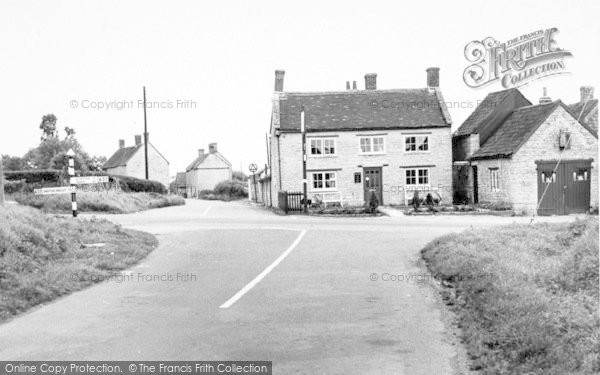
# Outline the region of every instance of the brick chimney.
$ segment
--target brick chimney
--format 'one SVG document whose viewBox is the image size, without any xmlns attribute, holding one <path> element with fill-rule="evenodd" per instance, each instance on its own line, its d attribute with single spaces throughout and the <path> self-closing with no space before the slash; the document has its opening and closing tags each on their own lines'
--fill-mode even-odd
<svg viewBox="0 0 600 375">
<path fill-rule="evenodd" d="M 594 87 L 590 86 L 581 86 L 580 91 L 581 96 L 581 100 L 582 102 L 586 100 L 592 100 L 594 95 L 593 96 L 594 91 Z"/>
<path fill-rule="evenodd" d="M 430 88 L 439 88 L 439 68 L 437 67 L 431 67 L 427 69 L 426 68 L 427 76 L 427 87 Z"/>
<path fill-rule="evenodd" d="M 199 157 L 203 157 L 204 155 L 204 149 L 198 149 L 198 155 Z"/>
<path fill-rule="evenodd" d="M 365 90 L 376 90 L 377 88 L 377 81 L 376 83 L 377 74 L 375 73 L 367 73 L 369 74 L 365 74 L 364 79 L 365 77 Z"/>
<path fill-rule="evenodd" d="M 125 140 L 121 139 L 119 141 L 119 149 L 121 149 L 125 147 Z"/>
<path fill-rule="evenodd" d="M 285 71 L 283 70 L 276 70 L 275 73 L 275 80 L 274 91 L 278 92 L 282 92 L 283 91 L 283 87 Z"/>
<path fill-rule="evenodd" d="M 547 89 L 545 86 L 543 89 L 543 95 L 539 100 L 539 104 L 545 104 L 552 103 L 552 99 L 548 96 L 547 95 Z"/>
<path fill-rule="evenodd" d="M 142 144 L 142 136 L 140 135 L 135 135 L 135 145 L 138 146 Z"/>
<path fill-rule="evenodd" d="M 217 152 L 217 143 L 210 143 L 209 146 L 209 153 L 213 154 L 213 153 Z"/>
</svg>

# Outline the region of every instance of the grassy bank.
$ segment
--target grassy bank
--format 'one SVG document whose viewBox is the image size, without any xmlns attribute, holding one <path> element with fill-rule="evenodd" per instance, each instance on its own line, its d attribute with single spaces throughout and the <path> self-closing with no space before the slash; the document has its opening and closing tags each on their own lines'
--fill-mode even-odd
<svg viewBox="0 0 600 375">
<path fill-rule="evenodd" d="M 570 224 L 513 225 L 489 230 L 477 230 L 444 236 L 427 245 L 421 252 L 432 274 L 441 279 L 447 304 L 457 312 L 467 349 L 473 360 L 474 368 L 485 374 L 594 374 L 600 372 L 600 322 L 598 316 L 598 284 L 598 222 L 596 217 Z"/>
<path fill-rule="evenodd" d="M 14 206 L 0 209 L 0 322 L 34 306 L 84 288 L 136 263 L 156 247 L 157 242 L 153 235 L 137 231 L 125 230 L 119 226 L 104 220 L 62 218 L 45 215 L 32 208 Z M 85 247 L 84 244 L 105 243 L 105 247 Z"/>
<path fill-rule="evenodd" d="M 184 199 L 176 195 L 167 195 L 155 193 L 128 193 L 113 191 L 108 191 L 104 192 L 77 192 L 78 211 L 83 212 L 126 213 L 138 212 L 149 209 L 185 204 Z M 69 194 L 53 195 L 14 194 L 13 199 L 22 204 L 41 209 L 45 212 L 56 213 L 66 213 L 71 212 L 71 198 Z"/>
</svg>

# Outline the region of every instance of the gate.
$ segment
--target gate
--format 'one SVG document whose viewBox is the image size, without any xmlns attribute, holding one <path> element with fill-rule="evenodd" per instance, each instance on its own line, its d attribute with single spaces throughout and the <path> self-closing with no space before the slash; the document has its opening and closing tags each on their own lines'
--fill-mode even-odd
<svg viewBox="0 0 600 375">
<path fill-rule="evenodd" d="M 556 167 L 557 161 L 537 161 L 538 197 L 539 206 L 538 211 L 538 215 L 563 215 L 573 213 L 583 213 L 588 211 L 590 206 L 591 164 L 591 160 L 571 160 L 567 161 L 563 161 Z"/>
<path fill-rule="evenodd" d="M 295 211 L 302 212 L 303 208 L 302 202 L 303 200 L 303 192 L 295 192 L 279 191 L 278 196 L 278 204 L 280 209 L 286 213 Z"/>
</svg>

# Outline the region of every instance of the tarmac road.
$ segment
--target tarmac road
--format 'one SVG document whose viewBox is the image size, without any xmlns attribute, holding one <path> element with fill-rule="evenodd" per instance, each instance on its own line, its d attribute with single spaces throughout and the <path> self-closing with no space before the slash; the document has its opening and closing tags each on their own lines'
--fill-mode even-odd
<svg viewBox="0 0 600 375">
<path fill-rule="evenodd" d="M 104 216 L 127 227 L 155 233 L 161 245 L 138 265 L 123 274 L 121 280 L 110 280 L 33 310 L 0 326 L 0 360 L 273 360 L 274 374 L 453 374 L 461 372 L 464 365 L 460 345 L 448 323 L 448 314 L 432 286 L 431 277 L 419 261 L 419 249 L 437 236 L 475 226 L 491 226 L 516 222 L 526 223 L 530 219 L 486 216 L 448 216 L 349 218 L 278 216 L 250 204 L 187 200 L 186 206 L 164 208 L 135 214 Z M 574 220 L 570 216 L 539 219 L 553 221 Z"/>
</svg>

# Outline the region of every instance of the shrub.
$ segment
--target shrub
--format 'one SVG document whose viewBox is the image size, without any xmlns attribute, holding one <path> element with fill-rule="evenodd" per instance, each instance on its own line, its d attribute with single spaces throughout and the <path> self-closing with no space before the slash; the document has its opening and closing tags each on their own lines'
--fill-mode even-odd
<svg viewBox="0 0 600 375">
<path fill-rule="evenodd" d="M 23 180 L 5 181 L 4 184 L 4 192 L 8 194 L 12 194 L 24 191 L 27 185 L 24 179 Z"/>
<path fill-rule="evenodd" d="M 375 192 L 373 191 L 371 191 L 369 198 L 368 207 L 370 212 L 372 213 L 376 212 L 377 208 L 379 205 L 379 201 Z"/>
<path fill-rule="evenodd" d="M 21 170 L 19 171 L 5 171 L 4 174 L 6 180 L 11 181 L 19 181 L 24 180 L 27 184 L 40 183 L 45 183 L 49 182 L 54 184 L 61 182 L 61 179 L 65 177 L 63 171 L 59 170 Z"/>
<path fill-rule="evenodd" d="M 128 176 L 113 175 L 115 176 L 110 176 L 116 181 L 117 181 L 121 189 L 125 192 L 143 192 L 164 194 L 168 193 L 166 187 L 161 183 L 157 181 L 140 179 Z"/>
<path fill-rule="evenodd" d="M 243 181 L 244 182 L 248 180 L 248 176 L 244 173 L 240 171 L 233 171 L 232 174 L 232 179 L 235 180 Z"/>
<path fill-rule="evenodd" d="M 217 184 L 213 190 L 214 195 L 220 195 L 228 197 L 231 199 L 242 199 L 248 197 L 248 192 L 246 183 L 242 181 L 238 180 L 226 180 L 228 181 L 223 181 Z"/>
</svg>

